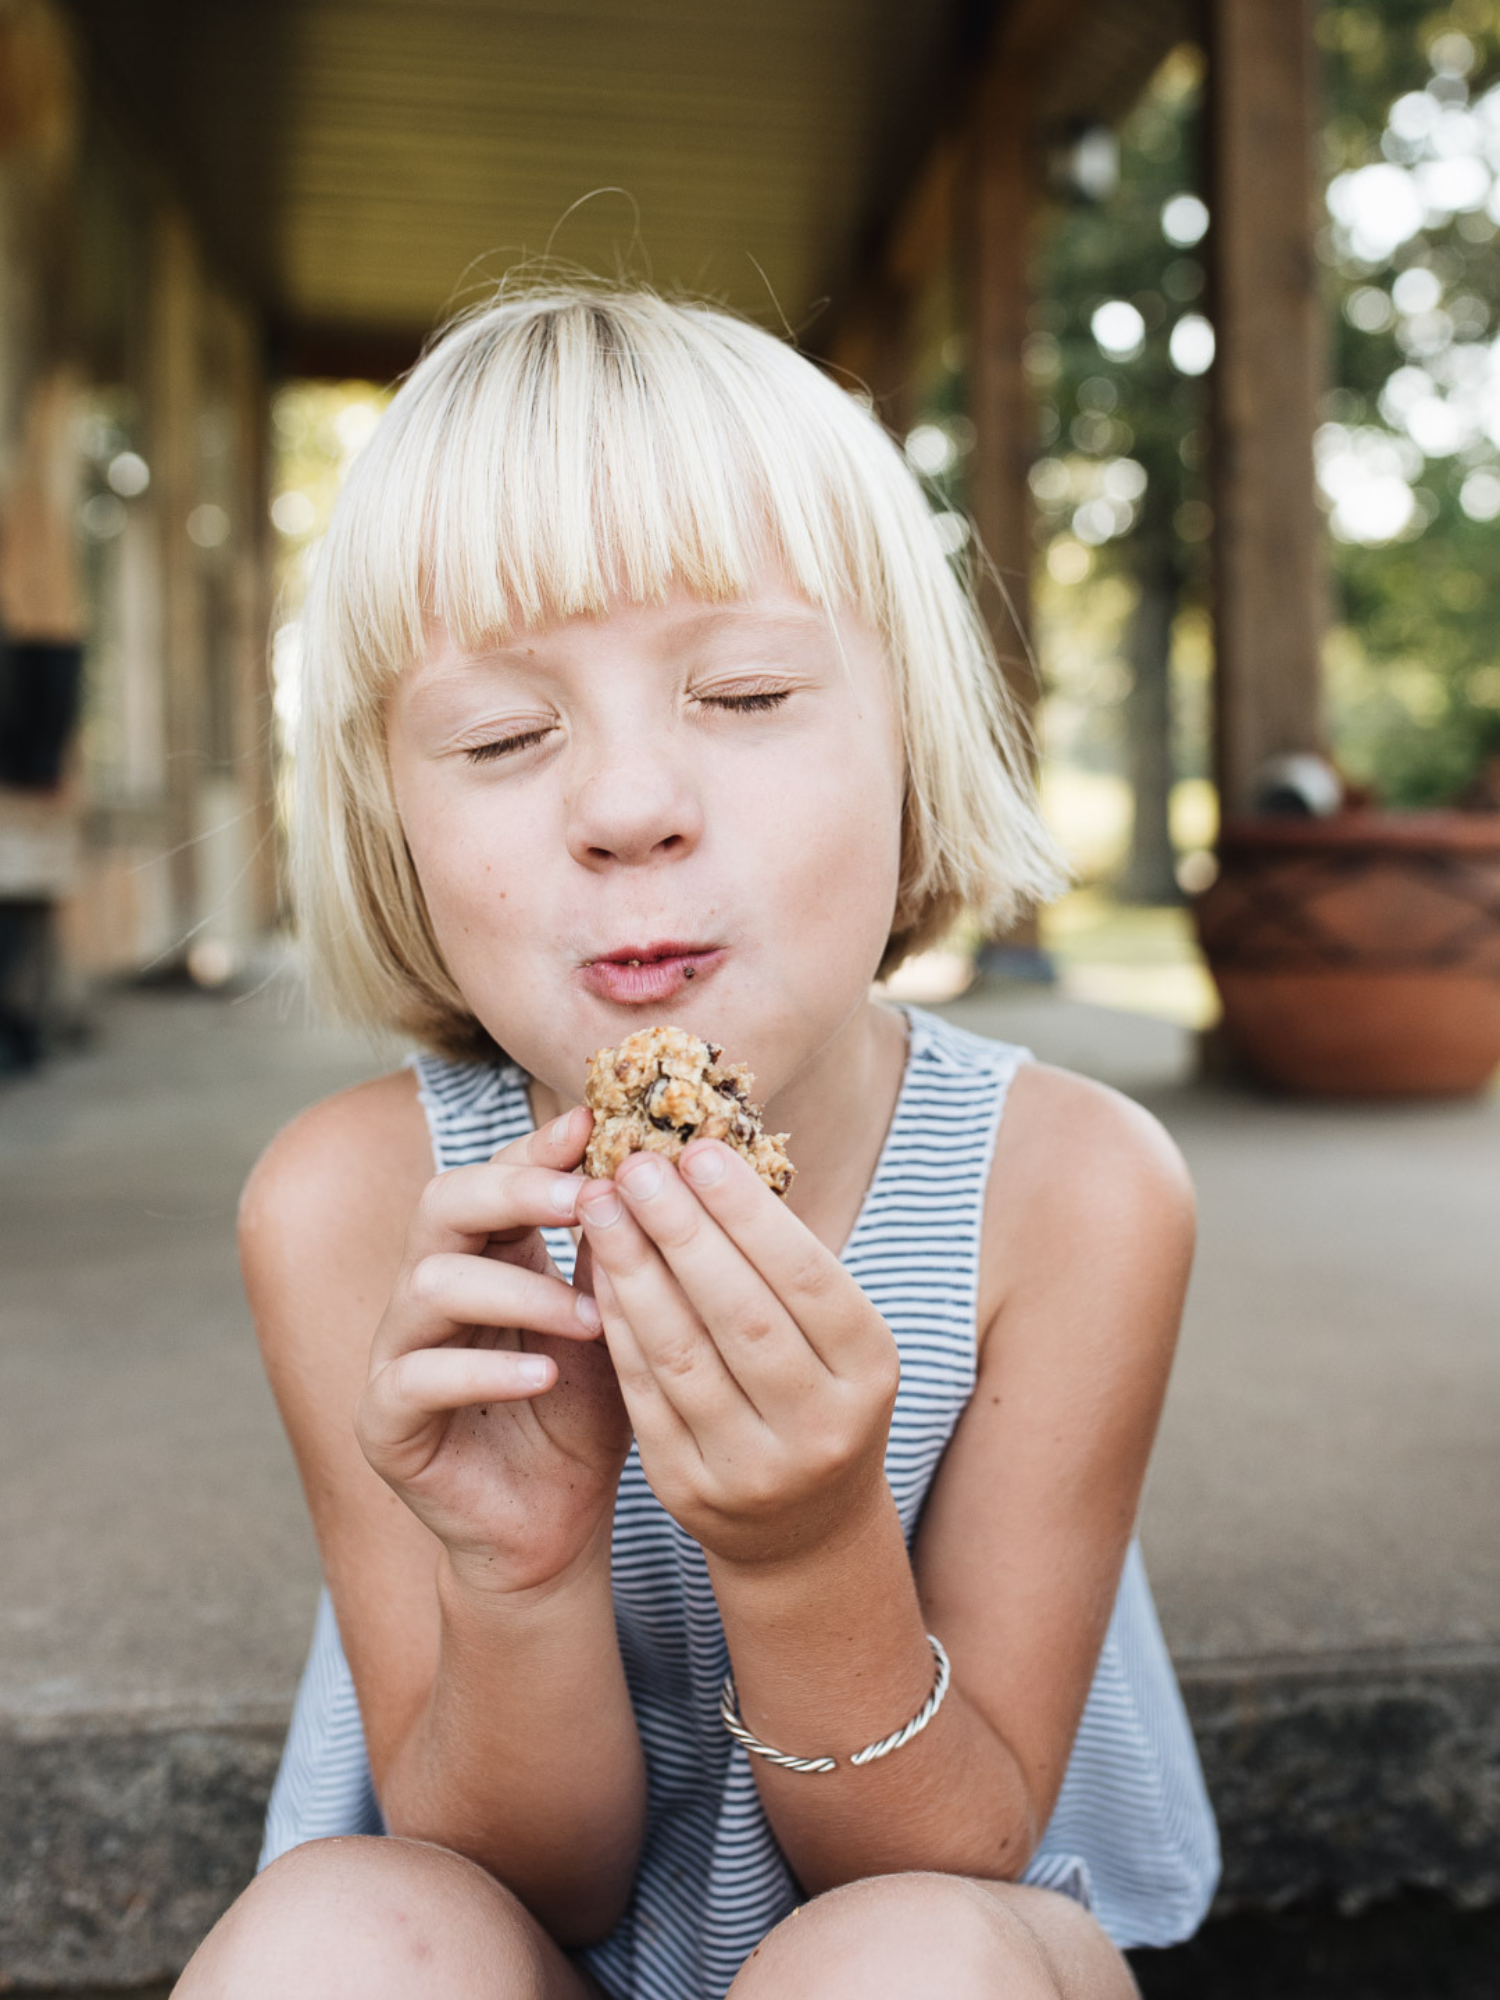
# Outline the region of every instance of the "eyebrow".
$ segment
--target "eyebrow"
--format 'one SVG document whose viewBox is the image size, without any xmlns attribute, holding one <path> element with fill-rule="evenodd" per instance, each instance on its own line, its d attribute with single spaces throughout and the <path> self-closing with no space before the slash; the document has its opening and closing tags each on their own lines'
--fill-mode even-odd
<svg viewBox="0 0 1500 2000">
<path fill-rule="evenodd" d="M 794 605 L 768 609 L 734 600 L 719 604 L 705 604 L 685 611 L 673 618 L 665 630 L 669 643 L 697 638 L 720 630 L 755 629 L 792 634 L 828 631 L 831 622 L 826 614 L 811 606 L 805 610 Z M 476 664 L 506 665 L 523 662 L 535 649 L 531 644 L 501 642 L 464 658 Z"/>
<path fill-rule="evenodd" d="M 732 603 L 706 607 L 677 620 L 670 634 L 673 640 L 681 639 L 690 643 L 694 639 L 736 629 L 773 635 L 802 636 L 810 633 L 827 634 L 831 624 L 826 615 L 812 609 L 805 611 L 794 607 L 766 610 Z"/>
<path fill-rule="evenodd" d="M 735 601 L 692 609 L 673 621 L 665 634 L 667 645 L 676 650 L 721 632 L 741 631 L 776 636 L 832 635 L 829 617 L 811 606 L 805 611 L 795 606 L 767 610 Z M 527 644 L 506 641 L 473 653 L 460 654 L 437 669 L 426 661 L 413 689 L 414 700 L 427 688 L 436 688 L 488 669 L 513 670 L 524 667 L 538 648 Z"/>
</svg>

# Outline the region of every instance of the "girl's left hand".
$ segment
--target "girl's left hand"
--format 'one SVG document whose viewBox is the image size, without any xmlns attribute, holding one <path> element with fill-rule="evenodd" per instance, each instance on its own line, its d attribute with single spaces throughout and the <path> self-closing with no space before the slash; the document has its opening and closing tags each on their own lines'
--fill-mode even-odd
<svg viewBox="0 0 1500 2000">
<path fill-rule="evenodd" d="M 689 1146 L 677 1167 L 655 1154 L 634 1154 L 612 1182 L 589 1182 L 577 1209 L 593 1255 L 595 1296 L 646 1476 L 664 1507 L 710 1556 L 746 1567 L 793 1560 L 848 1533 L 883 1490 L 884 1451 L 901 1373 L 892 1331 L 838 1260 L 729 1147 L 706 1139 Z"/>
</svg>

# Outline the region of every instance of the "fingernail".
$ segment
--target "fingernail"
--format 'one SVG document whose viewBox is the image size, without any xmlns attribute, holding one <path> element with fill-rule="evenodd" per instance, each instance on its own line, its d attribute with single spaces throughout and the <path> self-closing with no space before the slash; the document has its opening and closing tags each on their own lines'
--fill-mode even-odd
<svg viewBox="0 0 1500 2000">
<path fill-rule="evenodd" d="M 549 1364 L 545 1356 L 523 1355 L 518 1358 L 516 1366 L 517 1376 L 521 1383 L 527 1386 L 540 1387 L 547 1381 L 549 1373 Z"/>
<path fill-rule="evenodd" d="M 622 1170 L 622 1177 L 629 1193 L 639 1199 L 649 1199 L 659 1191 L 664 1179 L 664 1170 L 660 1161 L 648 1155 L 640 1155 L 630 1159 Z"/>
<path fill-rule="evenodd" d="M 549 1191 L 549 1202 L 557 1214 L 571 1218 L 575 1215 L 581 1183 L 576 1177 L 570 1176 L 553 1181 Z"/>
<path fill-rule="evenodd" d="M 725 1162 L 722 1150 L 715 1145 L 707 1145 L 684 1156 L 681 1169 L 692 1184 L 703 1187 L 711 1186 L 722 1180 L 725 1170 Z"/>
<path fill-rule="evenodd" d="M 601 1195 L 591 1197 L 580 1205 L 580 1212 L 585 1222 L 593 1226 L 602 1228 L 610 1226 L 617 1222 L 622 1212 L 622 1204 L 618 1194 L 611 1188 Z"/>
<path fill-rule="evenodd" d="M 548 1129 L 547 1136 L 548 1140 L 560 1145 L 566 1142 L 570 1135 L 570 1129 L 576 1114 L 576 1109 L 563 1114 L 553 1121 Z"/>
<path fill-rule="evenodd" d="M 602 1319 L 597 1303 L 593 1297 L 585 1293 L 580 1293 L 576 1295 L 575 1308 L 576 1314 L 581 1323 L 595 1333 L 602 1328 Z"/>
</svg>

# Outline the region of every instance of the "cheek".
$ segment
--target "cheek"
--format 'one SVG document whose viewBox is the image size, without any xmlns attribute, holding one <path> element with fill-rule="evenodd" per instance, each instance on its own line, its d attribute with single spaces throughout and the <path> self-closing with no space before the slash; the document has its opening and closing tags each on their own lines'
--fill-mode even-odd
<svg viewBox="0 0 1500 2000">
<path fill-rule="evenodd" d="M 800 922 L 815 918 L 820 936 L 826 939 L 830 927 L 876 938 L 876 952 L 884 948 L 899 886 L 903 776 L 901 751 L 880 736 L 850 731 L 835 744 L 811 746 L 808 755 L 791 761 L 779 772 L 775 798 L 759 800 L 749 837 L 774 864 L 770 871 Z"/>
<path fill-rule="evenodd" d="M 463 985 L 467 953 L 486 941 L 524 927 L 528 885 L 536 883 L 538 872 L 526 853 L 527 819 L 497 812 L 495 796 L 478 791 L 466 796 L 418 780 L 395 786 L 398 809 L 437 942 L 456 979 Z"/>
</svg>

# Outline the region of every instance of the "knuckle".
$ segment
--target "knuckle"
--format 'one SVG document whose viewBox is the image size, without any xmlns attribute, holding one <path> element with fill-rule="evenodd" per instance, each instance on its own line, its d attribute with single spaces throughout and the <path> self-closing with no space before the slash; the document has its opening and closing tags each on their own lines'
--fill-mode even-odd
<svg viewBox="0 0 1500 2000">
<path fill-rule="evenodd" d="M 656 1385 L 649 1368 L 627 1355 L 616 1356 L 612 1353 L 611 1357 L 622 1394 L 642 1401 L 656 1394 Z"/>
<path fill-rule="evenodd" d="M 441 1222 L 451 1198 L 451 1174 L 440 1173 L 427 1182 L 418 1199 L 414 1212 L 414 1222 L 421 1228 L 429 1229 Z"/>
<path fill-rule="evenodd" d="M 648 1240 L 631 1230 L 618 1233 L 611 1231 L 608 1247 L 608 1269 L 618 1277 L 629 1280 L 639 1276 L 648 1268 L 654 1253 Z"/>
<path fill-rule="evenodd" d="M 533 1156 L 533 1148 L 542 1135 L 534 1129 L 507 1143 L 489 1157 L 488 1165 L 504 1167 L 529 1161 Z"/>
<path fill-rule="evenodd" d="M 356 1399 L 353 1414 L 353 1427 L 356 1440 L 362 1450 L 368 1455 L 371 1445 L 376 1387 L 373 1379 L 362 1387 Z"/>
<path fill-rule="evenodd" d="M 407 1283 L 409 1297 L 419 1306 L 431 1309 L 440 1306 L 445 1298 L 450 1277 L 450 1260 L 444 1255 L 434 1254 L 420 1258 L 412 1267 Z"/>
<path fill-rule="evenodd" d="M 788 1287 L 797 1297 L 814 1302 L 822 1300 L 831 1289 L 831 1277 L 826 1257 L 818 1246 L 799 1249 L 788 1276 Z"/>
<path fill-rule="evenodd" d="M 701 1212 L 685 1204 L 674 1203 L 664 1210 L 655 1226 L 656 1239 L 664 1248 L 681 1249 L 688 1247 L 702 1234 Z"/>
<path fill-rule="evenodd" d="M 455 1227 L 457 1218 L 470 1197 L 475 1174 L 485 1172 L 482 1168 L 450 1168 L 434 1176 L 426 1185 L 418 1202 L 417 1217 L 428 1233 L 445 1232 Z"/>
<path fill-rule="evenodd" d="M 756 1346 L 771 1340 L 781 1329 L 781 1325 L 774 1315 L 767 1313 L 761 1306 L 731 1310 L 727 1317 L 726 1336 L 747 1346 Z"/>
<path fill-rule="evenodd" d="M 712 1507 L 695 1485 L 669 1473 L 654 1474 L 654 1488 L 664 1509 L 678 1521 L 687 1521 L 702 1513 L 706 1507 L 711 1511 Z"/>
<path fill-rule="evenodd" d="M 671 1336 L 661 1342 L 653 1356 L 655 1366 L 661 1374 L 681 1380 L 691 1375 L 700 1363 L 700 1344 L 688 1336 Z"/>
<path fill-rule="evenodd" d="M 817 1476 L 824 1477 L 844 1471 L 857 1458 L 859 1441 L 853 1425 L 840 1414 L 826 1416 L 817 1426 L 808 1440 L 806 1460 Z"/>
<path fill-rule="evenodd" d="M 871 1366 L 868 1379 L 871 1394 L 883 1404 L 893 1404 L 898 1394 L 902 1376 L 900 1356 L 894 1340 L 890 1340 L 885 1350 Z"/>
<path fill-rule="evenodd" d="M 378 1407 L 399 1408 L 407 1403 L 412 1389 L 410 1359 L 409 1355 L 401 1355 L 389 1362 L 367 1386 L 362 1402 L 365 1412 L 365 1421 L 368 1429 Z"/>
<path fill-rule="evenodd" d="M 785 1502 L 787 1483 L 779 1458 L 759 1457 L 742 1469 L 734 1483 L 734 1509 L 730 1507 L 726 1495 L 726 1511 L 736 1510 L 758 1517 L 769 1515 Z"/>
</svg>

